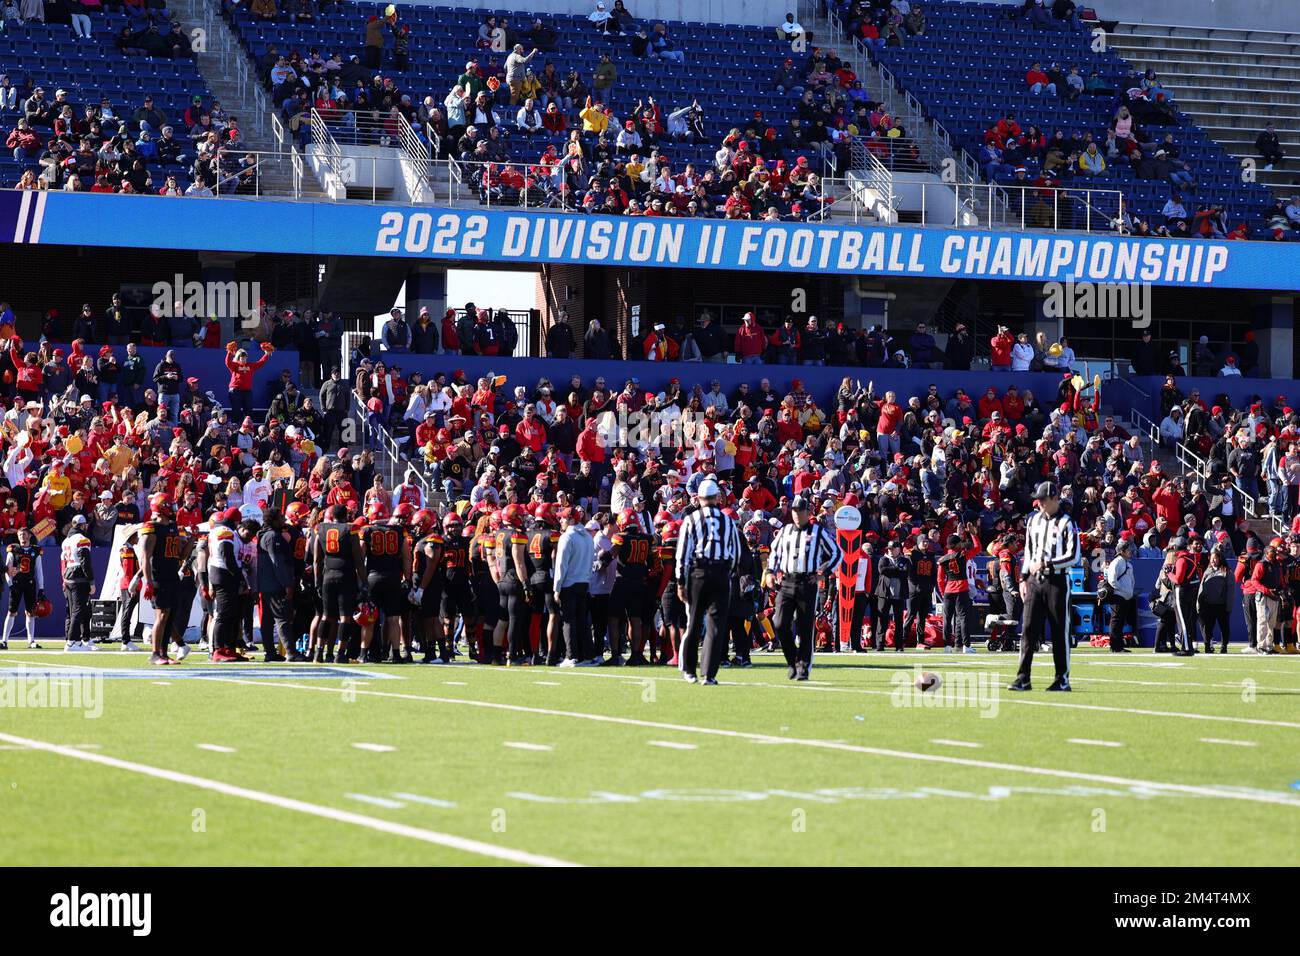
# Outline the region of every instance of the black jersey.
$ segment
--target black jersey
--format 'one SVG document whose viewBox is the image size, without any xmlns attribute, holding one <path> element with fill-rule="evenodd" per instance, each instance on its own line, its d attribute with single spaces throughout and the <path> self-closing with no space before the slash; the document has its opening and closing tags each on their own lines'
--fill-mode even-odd
<svg viewBox="0 0 1300 956">
<path fill-rule="evenodd" d="M 444 541 L 440 533 L 434 531 L 417 542 L 414 549 L 413 568 L 413 586 L 419 587 L 426 571 L 432 555 L 444 547 Z"/>
<path fill-rule="evenodd" d="M 317 538 L 324 556 L 324 573 L 335 573 L 355 576 L 356 571 L 353 548 L 353 539 L 356 531 L 350 524 L 337 522 L 322 522 L 317 529 Z"/>
<path fill-rule="evenodd" d="M 556 551 L 560 536 L 557 532 L 546 527 L 538 527 L 529 532 L 526 553 L 526 567 L 528 571 L 530 583 L 544 584 L 552 580 L 554 569 Z"/>
<path fill-rule="evenodd" d="M 150 558 L 150 570 L 154 579 L 160 581 L 175 580 L 179 575 L 183 546 L 183 536 L 174 522 L 154 519 L 143 524 L 140 530 L 142 541 L 148 536 L 152 536 L 155 542 Z"/>
<path fill-rule="evenodd" d="M 517 545 L 527 546 L 529 540 L 521 528 L 505 527 L 498 531 L 494 537 L 493 546 L 501 560 L 505 575 L 517 578 L 517 570 L 513 556 L 513 547 Z"/>
<path fill-rule="evenodd" d="M 616 575 L 618 579 L 628 579 L 639 582 L 646 581 L 650 570 L 652 558 L 657 561 L 657 554 L 653 548 L 653 539 L 639 531 L 633 529 L 616 533 L 612 539 L 618 562 Z"/>
<path fill-rule="evenodd" d="M 439 565 L 444 579 L 448 581 L 468 579 L 470 559 L 470 539 L 466 538 L 457 530 L 442 538 L 443 555 Z"/>
<path fill-rule="evenodd" d="M 908 578 L 909 594 L 922 594 L 929 595 L 934 589 L 937 582 L 938 564 L 930 552 L 915 549 L 910 553 L 911 567 Z"/>
<path fill-rule="evenodd" d="M 387 525 L 369 525 L 361 531 L 364 549 L 367 573 L 395 577 L 400 577 L 402 573 L 402 554 L 406 532 L 401 526 Z"/>
<path fill-rule="evenodd" d="M 37 563 L 43 553 L 43 549 L 35 544 L 25 546 L 17 544 L 10 544 L 7 549 L 7 564 L 14 569 L 14 576 L 16 581 L 27 581 L 35 578 Z"/>
</svg>

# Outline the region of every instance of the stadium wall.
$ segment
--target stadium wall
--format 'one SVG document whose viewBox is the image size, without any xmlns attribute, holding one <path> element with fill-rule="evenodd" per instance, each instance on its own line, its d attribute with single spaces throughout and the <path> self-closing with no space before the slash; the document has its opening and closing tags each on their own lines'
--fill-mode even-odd
<svg viewBox="0 0 1300 956">
<path fill-rule="evenodd" d="M 450 375 L 459 368 L 472 380 L 491 372 L 507 375 L 507 388 L 522 385 L 531 388 L 543 377 L 560 389 L 574 373 L 580 375 L 588 388 L 596 377 L 604 377 L 610 386 L 620 388 L 629 377 L 638 377 L 643 391 L 661 392 L 672 377 L 678 378 L 687 392 L 697 382 L 705 386 L 716 377 L 728 394 L 743 381 L 756 388 L 762 378 L 768 378 L 777 392 L 788 391 L 793 380 L 799 379 L 823 408 L 834 408 L 836 393 L 843 378 L 874 382 L 878 395 L 891 388 L 908 397 L 931 383 L 937 383 L 945 400 L 960 386 L 976 400 L 992 385 L 1001 393 L 1009 384 L 1032 390 L 1036 398 L 1054 400 L 1062 377 L 1055 373 L 1018 373 L 868 368 L 857 366 L 810 367 L 786 365 L 747 366 L 736 364 L 578 360 L 565 362 L 544 358 L 500 358 L 454 355 L 382 355 L 387 362 L 399 364 L 405 376 L 416 370 L 427 377 L 440 371 Z M 1133 390 L 1116 388 L 1104 400 L 1117 403 Z"/>
<path fill-rule="evenodd" d="M 1181 376 L 1177 379 L 1178 386 L 1185 396 L 1193 389 L 1199 390 L 1201 399 L 1209 406 L 1222 403 L 1220 397 L 1227 396 L 1226 407 L 1244 410 L 1257 401 L 1268 408 L 1279 395 L 1285 399 L 1283 405 L 1300 403 L 1300 379 L 1264 379 L 1235 376 L 1226 378 Z M 1126 389 L 1135 401 L 1124 406 L 1125 410 L 1130 407 L 1136 407 L 1154 421 L 1158 423 L 1163 416 L 1160 403 L 1160 392 L 1165 380 L 1163 376 L 1142 376 L 1126 379 L 1149 395 L 1150 399 L 1137 401 L 1137 395 Z"/>
<path fill-rule="evenodd" d="M 178 348 L 174 352 L 185 376 L 198 378 L 200 391 L 211 391 L 218 402 L 228 407 L 230 374 L 224 365 L 226 353 L 224 349 Z M 293 380 L 299 384 L 299 360 L 297 351 L 277 350 L 256 374 L 254 381 L 253 402 L 256 408 L 266 408 L 269 402 L 267 391 L 271 383 L 278 378 L 283 370 L 288 369 Z M 152 374 L 154 368 L 169 349 L 153 347 L 138 347 L 138 352 L 144 360 L 146 369 L 146 388 L 152 388 Z M 120 365 L 126 355 L 126 346 L 114 346 L 113 350 Z M 86 352 L 94 358 L 98 355 L 99 345 L 86 345 Z M 251 346 L 251 357 L 256 359 L 258 354 L 257 346 Z M 56 347 L 68 347 L 56 343 Z"/>
</svg>

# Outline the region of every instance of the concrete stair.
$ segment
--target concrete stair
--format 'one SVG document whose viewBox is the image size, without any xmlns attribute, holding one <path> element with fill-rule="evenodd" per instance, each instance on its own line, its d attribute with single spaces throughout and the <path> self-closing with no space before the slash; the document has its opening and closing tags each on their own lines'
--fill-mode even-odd
<svg viewBox="0 0 1300 956">
<path fill-rule="evenodd" d="M 1266 31 L 1145 24 L 1126 24 L 1108 38 L 1112 49 L 1143 70 L 1152 66 L 1173 95 L 1176 104 L 1233 158 L 1256 160 L 1256 181 L 1270 188 L 1276 196 L 1291 196 L 1300 177 L 1300 34 Z M 1285 152 L 1294 160 L 1284 168 L 1265 171 L 1253 143 L 1267 121 L 1274 122 Z"/>
<path fill-rule="evenodd" d="M 198 54 L 196 61 L 199 71 L 213 94 L 229 115 L 239 118 L 241 135 L 248 150 L 262 154 L 258 182 L 259 194 L 317 199 L 327 198 L 309 168 L 305 168 L 296 192 L 291 154 L 287 144 L 278 143 L 274 135 L 270 112 L 263 109 L 265 101 L 258 98 L 252 77 L 253 63 L 248 62 L 250 81 L 242 93 L 233 75 L 232 57 L 247 57 L 219 10 L 205 22 L 204 5 L 219 6 L 214 0 L 172 0 L 169 8 L 174 18 L 180 20 L 187 34 L 196 29 L 208 29 L 211 34 L 206 39 L 206 52 Z"/>
</svg>

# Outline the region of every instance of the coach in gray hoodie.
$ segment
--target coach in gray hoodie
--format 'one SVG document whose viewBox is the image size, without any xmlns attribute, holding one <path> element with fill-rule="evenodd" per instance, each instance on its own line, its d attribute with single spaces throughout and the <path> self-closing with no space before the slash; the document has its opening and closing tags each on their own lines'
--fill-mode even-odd
<svg viewBox="0 0 1300 956">
<path fill-rule="evenodd" d="M 553 586 L 556 602 L 560 605 L 563 624 L 564 658 L 558 661 L 558 647 L 551 650 L 549 663 L 563 667 L 587 666 L 593 663 L 590 651 L 591 640 L 588 627 L 588 592 L 595 555 L 595 544 L 585 525 L 585 514 L 581 508 L 564 509 L 561 516 L 565 527 L 557 546 Z"/>
</svg>

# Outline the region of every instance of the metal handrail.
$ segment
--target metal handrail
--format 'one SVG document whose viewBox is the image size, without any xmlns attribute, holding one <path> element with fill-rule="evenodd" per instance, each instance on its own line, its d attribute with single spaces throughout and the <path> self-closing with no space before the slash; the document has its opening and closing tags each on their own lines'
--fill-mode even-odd
<svg viewBox="0 0 1300 956">
<path fill-rule="evenodd" d="M 404 480 L 408 471 L 413 474 L 426 502 L 435 495 L 435 491 L 425 472 L 422 462 L 409 456 L 404 459 L 401 445 L 383 423 L 370 423 L 370 413 L 353 388 L 350 392 L 354 411 L 360 416 L 362 441 L 364 446 L 381 448 L 388 461 L 387 478 L 389 490 L 397 486 L 399 472 Z M 437 497 L 441 499 L 442 491 L 436 491 Z"/>
<path fill-rule="evenodd" d="M 1261 504 L 1259 500 L 1265 496 L 1250 496 L 1236 480 L 1232 485 L 1244 512 L 1252 520 L 1268 519 L 1271 526 L 1276 533 L 1285 533 L 1288 529 L 1284 521 Z M 1199 455 L 1184 442 L 1179 440 L 1171 450 L 1182 474 L 1190 473 L 1204 482 L 1209 480 L 1210 472 L 1208 460 Z M 1135 409 L 1130 409 L 1130 415 L 1136 429 L 1146 429 L 1152 442 L 1160 444 L 1159 427 L 1149 418 Z"/>
</svg>

